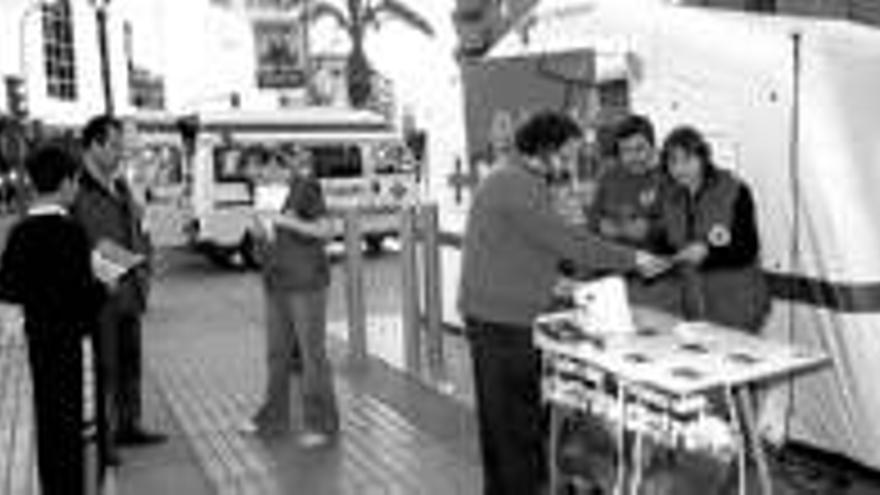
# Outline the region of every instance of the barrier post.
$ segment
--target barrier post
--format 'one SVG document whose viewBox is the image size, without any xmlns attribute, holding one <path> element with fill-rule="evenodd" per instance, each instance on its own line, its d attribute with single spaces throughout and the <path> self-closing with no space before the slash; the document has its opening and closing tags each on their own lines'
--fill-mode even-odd
<svg viewBox="0 0 880 495">
<path fill-rule="evenodd" d="M 447 377 L 444 355 L 442 317 L 442 278 L 440 258 L 438 207 L 437 203 L 427 203 L 422 206 L 421 215 L 421 230 L 423 234 L 424 299 L 425 305 L 426 333 L 426 351 L 428 363 L 428 368 L 433 378 L 440 381 L 445 381 Z"/>
<path fill-rule="evenodd" d="M 363 256 L 361 247 L 360 214 L 356 208 L 345 210 L 344 219 L 344 229 L 346 282 L 345 287 L 348 327 L 348 351 L 350 359 L 357 364 L 365 363 L 367 357 L 366 314 L 364 295 L 363 266 Z"/>
<path fill-rule="evenodd" d="M 400 219 L 401 258 L 402 278 L 402 300 L 403 346 L 405 367 L 409 372 L 419 375 L 421 370 L 421 327 L 419 319 L 419 310 L 421 295 L 418 277 L 417 260 L 416 211 L 414 206 L 405 206 L 401 208 Z"/>
</svg>

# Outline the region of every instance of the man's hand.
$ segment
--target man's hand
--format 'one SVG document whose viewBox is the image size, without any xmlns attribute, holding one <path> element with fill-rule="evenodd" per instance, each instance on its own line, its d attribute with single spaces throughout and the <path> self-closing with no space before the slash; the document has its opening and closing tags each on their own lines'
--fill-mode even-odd
<svg viewBox="0 0 880 495">
<path fill-rule="evenodd" d="M 99 251 L 93 250 L 91 254 L 91 265 L 94 276 L 107 286 L 111 291 L 115 289 L 119 279 L 125 270 L 102 256 Z"/>
<path fill-rule="evenodd" d="M 638 272 L 645 278 L 653 278 L 668 270 L 672 265 L 672 261 L 668 258 L 655 255 L 645 251 L 636 251 L 636 263 Z"/>
<path fill-rule="evenodd" d="M 694 242 L 684 247 L 674 255 L 673 259 L 677 262 L 695 266 L 702 264 L 708 255 L 708 247 L 705 243 L 699 242 Z"/>
<path fill-rule="evenodd" d="M 599 232 L 602 236 L 610 239 L 614 239 L 618 238 L 621 234 L 621 230 L 619 226 L 613 221 L 607 218 L 602 218 L 599 222 Z"/>
<path fill-rule="evenodd" d="M 643 217 L 637 217 L 625 222 L 621 227 L 621 233 L 623 238 L 633 241 L 643 241 L 648 238 L 649 227 L 647 219 Z"/>
<path fill-rule="evenodd" d="M 561 277 L 557 279 L 552 290 L 554 297 L 561 298 L 571 298 L 574 292 L 574 289 L 577 283 L 574 279 L 566 277 Z"/>
</svg>

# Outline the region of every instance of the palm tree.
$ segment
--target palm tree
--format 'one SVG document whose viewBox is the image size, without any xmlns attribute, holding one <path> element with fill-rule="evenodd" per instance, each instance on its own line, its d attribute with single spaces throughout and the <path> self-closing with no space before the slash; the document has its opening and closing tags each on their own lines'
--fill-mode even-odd
<svg viewBox="0 0 880 495">
<path fill-rule="evenodd" d="M 427 20 L 418 13 L 397 0 L 345 0 L 346 6 L 344 10 L 330 0 L 310 0 L 306 12 L 306 22 L 314 23 L 323 18 L 328 17 L 335 21 L 338 26 L 347 33 L 351 43 L 351 50 L 348 56 L 346 78 L 350 101 L 353 107 L 363 107 L 371 95 L 372 90 L 371 79 L 373 70 L 365 52 L 365 39 L 368 32 L 378 30 L 384 20 L 398 20 L 423 33 L 428 36 L 434 36 L 434 30 Z"/>
</svg>

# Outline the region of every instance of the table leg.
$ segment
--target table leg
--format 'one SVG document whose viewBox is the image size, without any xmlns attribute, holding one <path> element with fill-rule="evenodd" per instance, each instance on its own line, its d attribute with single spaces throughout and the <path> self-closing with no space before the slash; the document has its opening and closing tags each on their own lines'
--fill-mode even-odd
<svg viewBox="0 0 880 495">
<path fill-rule="evenodd" d="M 547 458 L 548 460 L 548 494 L 553 495 L 559 494 L 559 471 L 558 460 L 559 438 L 562 425 L 562 421 L 558 406 L 554 405 L 551 401 L 549 404 L 549 434 Z"/>
<path fill-rule="evenodd" d="M 743 420 L 745 438 L 747 443 L 746 447 L 756 463 L 762 495 L 773 495 L 772 482 L 769 466 L 765 450 L 761 441 L 756 419 L 755 414 L 756 413 L 751 389 L 747 386 L 741 386 L 736 388 L 735 392 L 739 405 Z"/>
</svg>

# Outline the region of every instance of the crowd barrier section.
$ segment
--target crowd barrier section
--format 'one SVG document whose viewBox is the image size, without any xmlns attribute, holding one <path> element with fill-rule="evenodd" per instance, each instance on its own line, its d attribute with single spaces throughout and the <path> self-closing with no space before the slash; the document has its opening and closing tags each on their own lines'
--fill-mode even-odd
<svg viewBox="0 0 880 495">
<path fill-rule="evenodd" d="M 442 382 L 446 380 L 446 365 L 444 357 L 442 311 L 442 279 L 439 248 L 438 219 L 438 206 L 434 203 L 422 203 L 401 207 L 399 215 L 400 262 L 401 274 L 401 316 L 404 330 L 401 341 L 405 371 L 413 375 L 435 381 Z M 367 312 L 364 288 L 361 222 L 361 215 L 356 209 L 345 213 L 345 264 L 346 270 L 345 291 L 348 320 L 349 356 L 356 362 L 362 362 L 368 355 Z"/>
<path fill-rule="evenodd" d="M 345 292 L 348 323 L 348 348 L 349 356 L 353 362 L 362 364 L 367 358 L 366 309 L 364 295 L 363 266 L 363 255 L 361 249 L 360 213 L 354 209 L 346 211 L 344 218 L 345 268 L 346 273 Z"/>
</svg>

